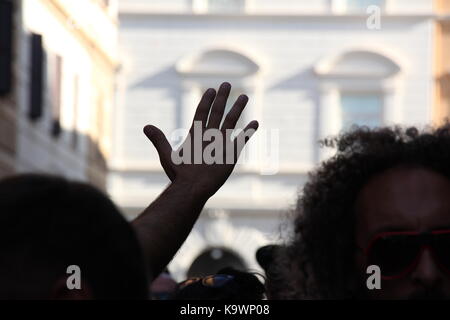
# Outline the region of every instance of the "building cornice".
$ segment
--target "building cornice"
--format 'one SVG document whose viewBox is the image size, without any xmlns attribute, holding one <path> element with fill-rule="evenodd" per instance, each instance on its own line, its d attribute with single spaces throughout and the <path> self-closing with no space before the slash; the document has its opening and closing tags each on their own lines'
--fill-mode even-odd
<svg viewBox="0 0 450 320">
<path fill-rule="evenodd" d="M 353 20 L 367 19 L 370 14 L 360 13 L 338 14 L 332 14 L 328 12 L 320 13 L 229 13 L 231 14 L 209 13 L 179 12 L 168 12 L 156 11 L 143 8 L 124 8 L 119 11 L 119 17 L 150 17 L 154 19 L 188 19 L 211 20 L 217 19 L 238 20 L 260 20 L 271 19 L 281 21 L 287 19 L 292 20 L 301 19 L 309 21 L 326 20 L 332 22 L 338 21 L 339 22 Z M 381 19 L 387 19 L 388 21 L 403 20 L 418 20 L 437 19 L 439 16 L 435 14 L 382 14 Z"/>
</svg>

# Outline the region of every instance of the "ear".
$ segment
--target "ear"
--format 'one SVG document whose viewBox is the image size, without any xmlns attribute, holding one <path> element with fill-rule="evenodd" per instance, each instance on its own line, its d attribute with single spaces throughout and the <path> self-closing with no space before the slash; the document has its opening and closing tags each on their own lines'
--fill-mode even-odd
<svg viewBox="0 0 450 320">
<path fill-rule="evenodd" d="M 52 289 L 49 298 L 53 300 L 94 300 L 93 292 L 91 288 L 88 283 L 82 280 L 80 289 L 69 289 L 66 282 L 67 278 L 62 276 L 55 284 Z"/>
</svg>

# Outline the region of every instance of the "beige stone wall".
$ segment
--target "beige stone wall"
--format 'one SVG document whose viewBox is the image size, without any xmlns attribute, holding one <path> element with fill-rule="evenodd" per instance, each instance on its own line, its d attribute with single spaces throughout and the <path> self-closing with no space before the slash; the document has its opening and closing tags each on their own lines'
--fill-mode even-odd
<svg viewBox="0 0 450 320">
<path fill-rule="evenodd" d="M 447 14 L 450 13 L 450 1 L 446 0 L 435 0 L 434 6 L 436 11 L 439 13 L 443 14 Z"/>
<path fill-rule="evenodd" d="M 107 2 L 99 0 L 34 0 L 26 3 L 24 23 L 28 29 L 43 36 L 44 44 L 48 52 L 60 56 L 63 61 L 62 83 L 60 113 L 60 122 L 64 132 L 56 139 L 51 138 L 46 127 L 51 119 L 43 117 L 36 126 L 31 127 L 25 122 L 19 133 L 19 149 L 19 170 L 26 171 L 40 170 L 45 172 L 54 170 L 58 174 L 62 174 L 72 178 L 86 180 L 104 190 L 106 186 L 107 164 L 110 142 L 110 115 L 114 98 L 115 72 L 118 63 L 117 54 L 117 0 L 111 0 Z M 33 167 L 26 161 L 30 153 L 39 154 L 39 163 Z M 75 131 L 78 135 L 77 144 L 70 139 Z M 34 143 L 38 134 L 42 138 L 39 143 Z M 78 97 L 75 104 L 73 98 L 76 93 Z"/>
<path fill-rule="evenodd" d="M 20 12 L 21 8 L 21 1 L 14 2 L 13 23 L 13 50 L 12 73 L 12 87 L 9 93 L 0 97 L 0 178 L 14 173 L 15 171 L 14 161 L 15 161 L 17 137 L 17 121 L 16 117 L 18 108 L 18 103 L 17 94 L 19 66 L 18 61 L 17 54 L 20 30 L 21 16 Z"/>
<path fill-rule="evenodd" d="M 450 20 L 444 17 L 450 14 L 450 1 L 446 0 L 435 0 L 435 9 L 438 16 L 435 27 L 435 55 L 434 60 L 435 82 L 435 98 L 433 119 L 435 125 L 442 124 L 445 119 L 450 118 Z"/>
<path fill-rule="evenodd" d="M 437 53 L 438 57 L 436 63 L 437 63 L 436 86 L 437 95 L 436 99 L 435 120 L 436 124 L 442 123 L 445 119 L 450 117 L 450 51 L 447 49 L 450 49 L 450 23 L 440 23 L 439 29 L 440 28 L 439 34 L 440 39 L 437 44 Z"/>
<path fill-rule="evenodd" d="M 106 47 L 98 47 L 97 50 L 92 52 L 93 69 L 92 76 L 92 85 L 96 90 L 92 97 L 91 103 L 94 107 L 91 112 L 90 137 L 88 153 L 88 157 L 87 176 L 90 182 L 101 189 L 106 191 L 106 182 L 108 170 L 107 161 L 110 155 L 111 136 L 112 132 L 111 125 L 111 118 L 114 101 L 115 91 L 115 79 L 117 63 L 117 58 L 115 53 L 108 53 Z"/>
<path fill-rule="evenodd" d="M 2 101 L 0 104 L 0 171 L 0 178 L 14 173 L 14 161 L 16 150 L 16 127 L 14 111 L 14 106 L 8 105 Z"/>
</svg>

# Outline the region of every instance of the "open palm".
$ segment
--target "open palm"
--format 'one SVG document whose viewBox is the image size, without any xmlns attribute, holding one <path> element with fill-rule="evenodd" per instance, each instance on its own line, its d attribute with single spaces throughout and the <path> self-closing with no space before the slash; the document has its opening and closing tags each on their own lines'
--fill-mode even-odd
<svg viewBox="0 0 450 320">
<path fill-rule="evenodd" d="M 196 110 L 191 128 L 188 135 L 178 150 L 173 150 L 166 137 L 162 131 L 153 125 L 144 126 L 144 132 L 156 148 L 159 155 L 161 164 L 167 175 L 172 182 L 182 182 L 192 187 L 199 195 L 209 197 L 213 195 L 224 183 L 232 172 L 234 167 L 245 144 L 258 128 L 258 122 L 254 120 L 249 123 L 242 132 L 238 134 L 236 138 L 232 139 L 230 134 L 235 127 L 238 120 L 248 101 L 248 96 L 242 95 L 238 98 L 220 126 L 223 117 L 226 104 L 231 88 L 231 84 L 224 82 L 220 87 L 216 95 L 216 90 L 210 88 L 204 93 Z"/>
</svg>

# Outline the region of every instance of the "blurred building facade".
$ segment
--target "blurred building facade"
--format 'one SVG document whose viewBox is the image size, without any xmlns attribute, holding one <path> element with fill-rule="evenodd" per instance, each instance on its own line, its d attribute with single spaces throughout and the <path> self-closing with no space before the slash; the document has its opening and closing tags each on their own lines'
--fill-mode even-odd
<svg viewBox="0 0 450 320">
<path fill-rule="evenodd" d="M 117 1 L 91 0 L 72 1 L 64 0 L 2 0 L 2 15 L 12 17 L 11 23 L 2 22 L 2 26 L 8 24 L 9 47 L 11 54 L 5 61 L 10 60 L 9 88 L 2 93 L 0 112 L 2 136 L 0 157 L 6 165 L 0 166 L 2 175 L 23 172 L 47 172 L 89 182 L 103 189 L 105 188 L 107 171 L 106 162 L 110 148 L 110 115 L 112 111 L 115 91 L 115 75 L 117 67 Z"/>
<path fill-rule="evenodd" d="M 450 118 L 450 1 L 446 0 L 435 0 L 435 11 L 437 16 L 436 21 L 434 44 L 435 44 L 435 57 L 434 61 L 435 65 L 435 102 L 434 123 L 439 124 L 446 118 Z"/>
<path fill-rule="evenodd" d="M 17 104 L 16 100 L 17 96 L 13 94 L 13 89 L 17 84 L 17 80 L 13 77 L 16 59 L 12 59 L 16 52 L 16 39 L 13 35 L 17 33 L 20 22 L 20 16 L 17 9 L 11 1 L 2 0 L 0 3 L 0 178 L 13 173 L 15 166 L 16 146 L 17 126 L 16 122 Z"/>
<path fill-rule="evenodd" d="M 426 0 L 201 0 L 173 0 L 167 1 L 123 0 L 119 2 L 121 66 L 118 82 L 118 103 L 114 119 L 114 131 L 109 192 L 130 218 L 136 215 L 160 193 L 168 183 L 153 146 L 142 133 L 143 126 L 150 123 L 160 127 L 169 137 L 179 128 L 189 128 L 193 113 L 203 90 L 209 87 L 217 87 L 223 80 L 233 84 L 232 98 L 246 92 L 250 99 L 242 124 L 256 118 L 260 123 L 259 131 L 249 144 L 249 160 L 239 166 L 224 186 L 207 204 L 194 230 L 169 267 L 178 280 L 220 259 L 234 265 L 258 269 L 254 254 L 258 247 L 278 240 L 279 228 L 285 217 L 285 211 L 295 204 L 296 195 L 307 178 L 307 172 L 332 153 L 319 147 L 318 140 L 337 133 L 355 123 L 371 126 L 397 124 L 426 125 L 435 119 L 435 70 L 433 64 L 434 51 L 435 15 L 433 2 Z M 179 142 L 179 136 L 172 136 L 173 146 Z"/>
</svg>

